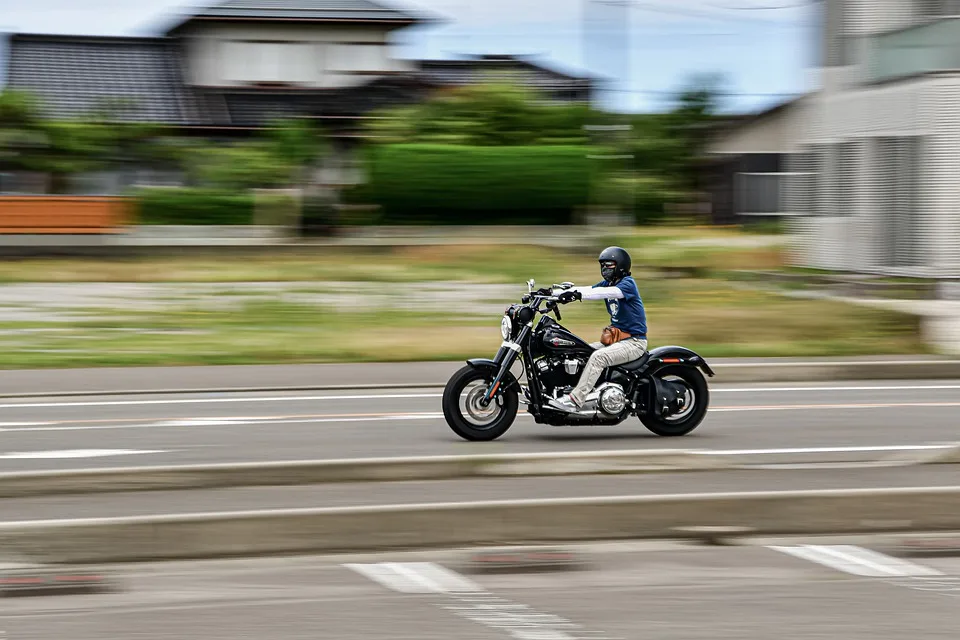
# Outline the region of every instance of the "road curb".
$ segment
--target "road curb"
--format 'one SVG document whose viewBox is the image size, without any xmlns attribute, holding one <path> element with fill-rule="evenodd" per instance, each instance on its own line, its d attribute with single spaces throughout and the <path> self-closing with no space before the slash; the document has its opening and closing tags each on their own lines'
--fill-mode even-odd
<svg viewBox="0 0 960 640">
<path fill-rule="evenodd" d="M 300 553 L 332 553 L 495 545 L 544 544 L 590 540 L 676 539 L 678 527 L 745 527 L 754 535 L 846 534 L 955 531 L 960 528 L 960 486 L 943 487 L 636 496 L 434 504 L 156 516 L 150 517 L 0 523 L 0 546 L 42 563 L 96 563 L 255 556 Z"/>
<path fill-rule="evenodd" d="M 711 383 L 829 382 L 844 381 L 960 379 L 960 360 L 923 359 L 919 360 L 849 360 L 832 360 L 801 362 L 731 362 L 713 361 L 711 365 L 716 374 Z M 247 386 L 224 384 L 219 386 L 207 384 L 132 389 L 114 388 L 78 390 L 58 389 L 12 393 L 0 393 L 0 398 L 9 399 L 49 397 L 85 397 L 111 395 L 155 395 L 237 393 L 278 393 L 365 390 L 442 389 L 446 383 L 445 378 L 430 382 L 410 383 L 387 380 L 361 384 L 312 384 Z M 463 363 L 452 360 L 449 364 L 451 373 Z"/>
<path fill-rule="evenodd" d="M 766 362 L 717 364 L 714 368 L 716 375 L 711 382 L 736 383 L 773 382 L 811 382 L 859 380 L 950 379 L 960 378 L 960 360 L 947 360 L 833 361 L 790 363 Z"/>
<path fill-rule="evenodd" d="M 837 452 L 763 453 L 696 450 L 652 450 L 532 453 L 294 461 L 283 462 L 141 467 L 0 473 L 0 499 L 117 492 L 192 490 L 258 486 L 286 486 L 340 483 L 419 481 L 477 478 L 698 472 L 731 470 L 793 468 L 805 465 L 844 464 L 875 466 L 903 466 L 933 464 L 960 464 L 960 446 L 893 453 L 875 452 Z"/>
<path fill-rule="evenodd" d="M 281 486 L 357 482 L 387 482 L 460 479 L 467 478 L 696 471 L 728 469 L 732 460 L 685 450 L 654 450 L 645 451 L 533 453 L 325 460 L 102 469 L 85 469 L 73 471 L 44 471 L 0 474 L 0 499 L 107 492 L 189 490 L 250 486 Z"/>
</svg>

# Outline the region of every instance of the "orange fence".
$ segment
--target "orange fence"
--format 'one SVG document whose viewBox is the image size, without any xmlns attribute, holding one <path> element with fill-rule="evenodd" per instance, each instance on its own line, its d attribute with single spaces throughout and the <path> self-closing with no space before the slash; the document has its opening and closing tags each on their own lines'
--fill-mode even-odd
<svg viewBox="0 0 960 640">
<path fill-rule="evenodd" d="M 68 196 L 0 196 L 0 234 L 105 234 L 118 233 L 128 221 L 130 207 L 128 199 L 116 197 Z"/>
</svg>

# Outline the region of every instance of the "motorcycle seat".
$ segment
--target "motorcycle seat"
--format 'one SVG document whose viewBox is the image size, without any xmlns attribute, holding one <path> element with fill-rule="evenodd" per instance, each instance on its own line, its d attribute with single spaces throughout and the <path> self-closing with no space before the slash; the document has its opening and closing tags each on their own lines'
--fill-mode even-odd
<svg viewBox="0 0 960 640">
<path fill-rule="evenodd" d="M 645 365 L 646 365 L 650 358 L 650 352 L 645 352 L 641 358 L 626 364 L 620 365 L 617 368 L 630 372 L 634 372 L 640 369 Z"/>
</svg>

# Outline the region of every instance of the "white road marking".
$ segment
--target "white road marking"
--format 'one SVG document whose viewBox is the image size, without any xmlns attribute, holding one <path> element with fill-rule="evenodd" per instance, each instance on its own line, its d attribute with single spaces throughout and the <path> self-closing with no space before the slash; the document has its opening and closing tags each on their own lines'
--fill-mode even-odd
<svg viewBox="0 0 960 640">
<path fill-rule="evenodd" d="M 712 389 L 712 393 L 748 393 L 752 392 L 767 393 L 823 392 L 879 391 L 910 390 L 955 390 L 960 389 L 960 384 L 945 384 L 943 385 L 894 385 L 872 386 L 833 386 L 829 387 L 821 386 L 776 387 L 740 388 L 720 388 Z"/>
<path fill-rule="evenodd" d="M 900 578 L 926 576 L 938 576 L 943 574 L 935 569 L 919 565 L 863 548 L 851 545 L 802 545 L 800 546 L 770 546 L 771 549 L 850 574 L 864 577 L 885 578 L 896 577 Z"/>
<path fill-rule="evenodd" d="M 253 417 L 221 418 L 209 418 L 200 417 L 196 418 L 186 418 L 155 422 L 148 425 L 155 427 L 191 427 L 251 424 L 256 422 L 270 419 L 269 417 L 261 418 Z"/>
<path fill-rule="evenodd" d="M 512 602 L 494 595 L 467 578 L 438 564 L 427 562 L 410 563 L 345 564 L 344 566 L 392 590 L 402 593 L 435 594 L 453 598 L 455 604 L 443 605 L 444 609 L 466 619 L 504 633 L 516 640 L 614 640 L 602 632 L 582 630 L 581 626 L 567 619 L 551 614 L 539 613 L 527 605 Z"/>
<path fill-rule="evenodd" d="M 376 564 L 345 564 L 344 566 L 391 590 L 403 593 L 429 593 L 434 591 L 425 586 L 420 582 L 412 580 L 407 576 L 399 573 L 393 568 L 381 563 Z"/>
<path fill-rule="evenodd" d="M 68 459 L 105 457 L 129 455 L 138 455 L 166 453 L 170 451 L 152 450 L 86 449 L 73 450 L 18 452 L 11 452 L 0 454 L 0 459 L 16 460 L 39 459 Z"/>
<path fill-rule="evenodd" d="M 443 394 L 386 394 L 380 395 L 320 396 L 292 396 L 258 397 L 206 398 L 107 401 L 19 403 L 0 404 L 0 409 L 35 408 L 92 407 L 105 406 L 137 406 L 160 405 L 201 404 L 232 403 L 297 402 L 393 399 L 441 398 Z"/>
<path fill-rule="evenodd" d="M 56 424 L 56 423 L 47 421 L 49 422 L 12 422 L 0 423 L 0 429 L 8 427 L 19 427 L 42 426 Z"/>
<path fill-rule="evenodd" d="M 825 447 L 795 448 L 762 449 L 726 450 L 713 450 L 709 453 L 716 455 L 729 455 L 733 456 L 759 454 L 784 454 L 807 453 L 842 453 L 865 452 L 931 450 L 951 448 L 955 445 L 943 444 L 931 444 L 929 445 L 893 445 L 871 446 Z"/>
<path fill-rule="evenodd" d="M 137 424 L 70 425 L 62 425 L 26 428 L 0 428 L 0 432 L 21 432 L 88 431 L 169 428 L 195 428 L 229 426 L 269 426 L 287 424 L 309 424 L 398 421 L 443 419 L 443 413 L 416 413 L 414 414 L 400 414 L 388 416 L 346 418 L 342 417 L 330 418 L 273 419 L 269 417 L 245 420 L 222 419 L 215 421 L 198 419 L 194 420 L 188 419 L 174 421 L 152 422 Z"/>
<path fill-rule="evenodd" d="M 772 546 L 770 548 L 777 551 L 849 574 L 866 577 L 883 577 L 889 575 L 885 572 L 863 566 L 859 563 L 824 553 L 813 547 L 805 546 L 790 547 Z"/>
<path fill-rule="evenodd" d="M 434 593 L 441 594 L 464 593 L 483 593 L 484 589 L 466 578 L 435 563 L 423 562 L 408 563 L 345 564 L 344 566 L 361 574 L 393 590 L 406 593 Z"/>
<path fill-rule="evenodd" d="M 838 550 L 847 553 L 864 563 L 873 563 L 901 576 L 913 577 L 924 576 L 940 576 L 944 574 L 936 569 L 891 556 L 866 548 L 847 545 Z"/>
<path fill-rule="evenodd" d="M 469 580 L 437 564 L 426 562 L 418 563 L 388 563 L 386 566 L 414 581 L 418 582 L 438 593 L 480 593 L 484 591 L 481 587 Z"/>
<path fill-rule="evenodd" d="M 845 410 L 869 410 L 899 408 L 937 408 L 960 407 L 960 402 L 893 402 L 889 403 L 849 404 L 822 404 L 788 405 L 710 407 L 707 413 L 754 412 L 799 411 L 826 410 L 832 411 Z"/>
<path fill-rule="evenodd" d="M 133 400 L 12 403 L 0 404 L 1 409 L 119 406 L 132 406 L 233 403 L 264 403 L 299 402 L 404 399 L 440 399 L 443 394 L 425 393 L 423 394 L 374 394 L 246 397 L 158 399 L 141 399 Z M 735 393 L 804 393 L 815 392 L 824 393 L 866 391 L 955 390 L 960 389 L 960 385 L 898 385 L 894 386 L 851 386 L 724 388 L 711 388 L 712 394 Z"/>
</svg>

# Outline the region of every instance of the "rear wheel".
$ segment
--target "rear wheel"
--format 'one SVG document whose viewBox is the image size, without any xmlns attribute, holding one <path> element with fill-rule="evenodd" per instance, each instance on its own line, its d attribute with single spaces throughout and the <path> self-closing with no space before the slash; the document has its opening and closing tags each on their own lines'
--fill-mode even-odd
<svg viewBox="0 0 960 640">
<path fill-rule="evenodd" d="M 478 370 L 468 366 L 455 373 L 448 382 L 444 391 L 442 403 L 443 412 L 448 425 L 460 437 L 469 441 L 492 441 L 503 435 L 512 425 L 517 415 L 519 404 L 517 391 L 513 389 L 500 389 L 485 408 L 480 402 L 495 377 L 494 370 Z"/>
<path fill-rule="evenodd" d="M 698 427 L 705 417 L 708 409 L 709 401 L 709 389 L 705 378 L 699 370 L 689 367 L 667 367 L 657 372 L 656 376 L 662 380 L 683 386 L 685 390 L 682 396 L 684 400 L 684 407 L 677 413 L 663 417 L 651 413 L 640 417 L 641 421 L 647 429 L 659 436 L 668 437 L 685 436 Z"/>
</svg>

